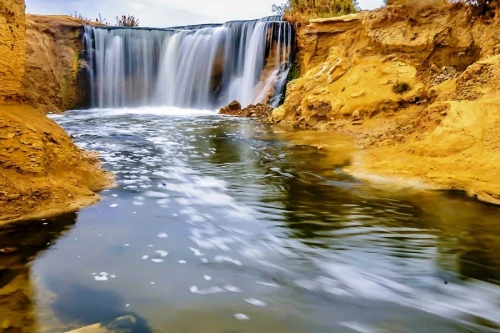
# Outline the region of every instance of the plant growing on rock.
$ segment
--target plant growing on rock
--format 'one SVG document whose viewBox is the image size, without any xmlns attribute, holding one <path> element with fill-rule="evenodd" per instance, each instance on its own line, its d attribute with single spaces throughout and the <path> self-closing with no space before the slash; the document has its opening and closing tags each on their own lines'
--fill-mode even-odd
<svg viewBox="0 0 500 333">
<path fill-rule="evenodd" d="M 496 10 L 500 8 L 500 2 L 497 0 L 385 0 L 385 5 L 400 5 L 413 8 L 420 7 L 418 8 L 427 7 L 434 7 L 453 6 L 461 8 L 469 8 L 473 9 L 473 13 L 477 15 L 486 16 L 494 16 Z"/>
<path fill-rule="evenodd" d="M 135 27 L 139 26 L 139 20 L 132 15 L 121 15 L 119 18 L 117 15 L 116 19 L 117 23 L 116 25 L 118 26 L 131 27 Z"/>
<path fill-rule="evenodd" d="M 289 0 L 281 5 L 273 5 L 272 9 L 275 14 L 280 15 L 288 16 L 289 19 L 296 20 L 302 18 L 304 19 L 318 17 L 332 17 L 354 13 L 359 10 L 359 8 L 357 0 Z"/>
<path fill-rule="evenodd" d="M 90 19 L 87 19 L 89 18 L 83 16 L 82 14 L 75 10 L 75 12 L 69 15 L 80 20 L 86 21 L 90 21 Z"/>
</svg>

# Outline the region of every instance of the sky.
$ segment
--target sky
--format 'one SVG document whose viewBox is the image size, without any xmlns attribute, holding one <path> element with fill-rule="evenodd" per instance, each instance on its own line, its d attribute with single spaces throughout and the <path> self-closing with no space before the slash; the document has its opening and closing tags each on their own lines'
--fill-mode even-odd
<svg viewBox="0 0 500 333">
<path fill-rule="evenodd" d="M 71 14 L 76 11 L 85 17 L 95 19 L 99 13 L 110 23 L 114 24 L 117 15 L 132 14 L 140 20 L 140 26 L 147 27 L 165 27 L 194 24 L 209 23 L 219 23 L 234 20 L 254 19 L 272 15 L 271 4 L 285 2 L 281 0 L 193 0 L 26 0 L 27 12 L 33 14 Z M 384 0 L 358 0 L 362 9 L 373 9 L 381 6 Z"/>
</svg>

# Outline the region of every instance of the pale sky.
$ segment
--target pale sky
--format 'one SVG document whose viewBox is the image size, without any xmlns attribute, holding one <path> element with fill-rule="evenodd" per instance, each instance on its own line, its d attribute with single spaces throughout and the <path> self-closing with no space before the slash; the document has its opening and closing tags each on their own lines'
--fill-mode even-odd
<svg viewBox="0 0 500 333">
<path fill-rule="evenodd" d="M 115 24 L 117 14 L 131 14 L 140 19 L 140 26 L 147 27 L 164 27 L 193 24 L 208 23 L 220 23 L 232 20 L 254 19 L 272 15 L 271 8 L 273 3 L 282 3 L 282 0 L 155 0 L 26 0 L 27 12 L 35 14 L 70 14 L 77 11 L 86 17 L 94 19 L 100 14 L 110 23 Z M 384 0 L 358 0 L 362 9 L 373 9 L 381 6 Z"/>
</svg>

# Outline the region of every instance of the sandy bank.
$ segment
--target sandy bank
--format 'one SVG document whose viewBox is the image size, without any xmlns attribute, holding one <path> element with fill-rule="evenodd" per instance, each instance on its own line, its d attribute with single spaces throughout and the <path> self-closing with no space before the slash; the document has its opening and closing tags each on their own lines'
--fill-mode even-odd
<svg viewBox="0 0 500 333">
<path fill-rule="evenodd" d="M 0 225 L 13 221 L 35 219 L 71 212 L 94 203 L 100 199 L 95 192 L 112 185 L 112 178 L 110 174 L 100 168 L 100 163 L 97 157 L 76 147 L 66 133 L 58 125 L 38 111 L 28 106 L 10 105 L 0 105 Z"/>
<path fill-rule="evenodd" d="M 280 108 L 274 110 L 270 119 L 274 122 L 297 128 L 344 133 L 353 138 L 359 151 L 354 156 L 353 164 L 345 169 L 351 174 L 368 180 L 398 183 L 426 188 L 459 190 L 488 203 L 500 204 L 500 54 L 500 18 L 490 21 L 475 19 L 466 11 L 451 11 L 447 8 L 429 8 L 409 13 L 407 8 L 396 6 L 390 6 L 377 10 L 338 18 L 314 20 L 298 28 L 298 62 L 301 76 L 288 84 L 285 102 Z"/>
</svg>

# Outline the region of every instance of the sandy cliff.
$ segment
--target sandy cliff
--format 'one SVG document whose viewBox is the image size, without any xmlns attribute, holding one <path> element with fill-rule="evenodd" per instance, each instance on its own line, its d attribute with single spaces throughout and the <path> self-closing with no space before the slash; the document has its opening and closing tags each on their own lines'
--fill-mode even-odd
<svg viewBox="0 0 500 333">
<path fill-rule="evenodd" d="M 343 132 L 352 136 L 360 149 L 348 171 L 360 177 L 442 189 L 462 190 L 482 201 L 500 204 L 500 55 L 500 19 L 489 21 L 475 18 L 465 10 L 452 10 L 448 7 L 436 8 L 421 8 L 416 12 L 400 6 L 391 6 L 381 9 L 337 18 L 312 20 L 298 29 L 298 64 L 301 70 L 301 76 L 288 84 L 285 104 L 273 111 L 272 120 L 290 126 Z"/>
<path fill-rule="evenodd" d="M 24 0 L 2 0 L 0 3 L 0 103 L 6 100 L 17 100 L 22 93 L 21 87 L 21 83 L 24 73 L 25 53 L 24 49 L 25 31 L 25 7 Z"/>
<path fill-rule="evenodd" d="M 76 147 L 66 133 L 54 122 L 46 117 L 38 111 L 28 106 L 2 105 L 0 111 L 0 225 L 6 222 L 39 218 L 73 211 L 96 202 L 99 198 L 95 192 L 111 185 L 111 178 L 108 173 L 100 169 L 100 162 L 95 156 Z"/>
<path fill-rule="evenodd" d="M 68 16 L 54 16 L 26 15 L 26 74 L 22 82 L 24 91 L 25 102 L 44 112 L 61 112 L 82 107 L 88 102 L 84 70 L 85 64 L 82 54 L 83 47 L 82 36 L 83 27 L 87 22 Z"/>
<path fill-rule="evenodd" d="M 60 111 L 78 100 L 78 49 L 79 30 L 82 23 L 68 18 L 56 18 L 57 23 L 50 17 L 29 17 L 26 42 L 27 50 L 25 54 L 25 25 L 24 0 L 5 0 L 0 2 L 0 226 L 8 222 L 39 218 L 75 211 L 98 200 L 97 191 L 112 184 L 112 177 L 100 168 L 99 160 L 94 156 L 76 147 L 66 133 L 56 123 L 45 117 L 41 111 Z M 26 105 L 13 104 L 25 100 L 40 108 L 36 109 Z"/>
</svg>

